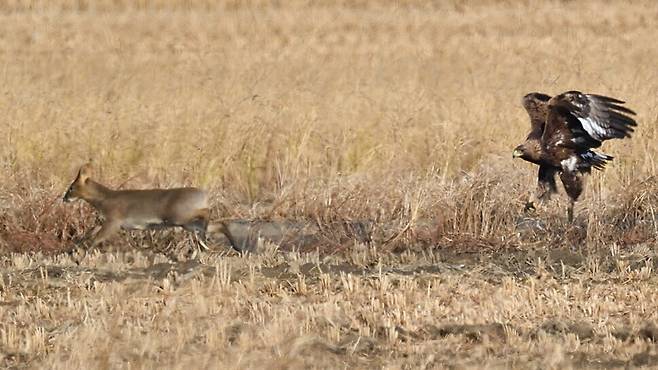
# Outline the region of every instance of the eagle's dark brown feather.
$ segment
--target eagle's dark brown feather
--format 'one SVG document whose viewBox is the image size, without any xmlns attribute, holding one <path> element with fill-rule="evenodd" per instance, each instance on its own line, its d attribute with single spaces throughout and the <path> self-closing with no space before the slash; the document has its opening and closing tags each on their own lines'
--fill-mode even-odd
<svg viewBox="0 0 658 370">
<path fill-rule="evenodd" d="M 542 135 L 548 112 L 548 102 L 551 97 L 545 94 L 536 92 L 525 95 L 522 100 L 522 104 L 529 116 L 531 121 L 531 130 L 527 138 L 528 139 L 540 139 Z"/>
<path fill-rule="evenodd" d="M 540 165 L 538 172 L 538 185 L 539 189 L 538 199 L 542 200 L 546 199 L 550 199 L 551 195 L 557 192 L 557 187 L 556 183 L 555 176 L 558 171 L 553 167 L 548 166 L 544 165 Z"/>
<path fill-rule="evenodd" d="M 531 119 L 531 130 L 524 143 L 515 148 L 514 155 L 539 165 L 538 186 L 533 198 L 541 200 L 555 190 L 555 174 L 560 173 L 561 180 L 571 200 L 569 212 L 571 218 L 574 203 L 582 193 L 584 186 L 584 175 L 589 173 L 592 168 L 603 170 L 605 166 L 613 157 L 590 150 L 600 147 L 603 141 L 616 138 L 626 138 L 631 136 L 637 123 L 631 116 L 635 115 L 634 111 L 622 105 L 624 101 L 602 95 L 586 94 L 576 91 L 569 91 L 553 97 L 540 93 L 532 93 L 525 95 L 522 102 Z"/>
<path fill-rule="evenodd" d="M 620 105 L 623 101 L 600 95 L 586 94 L 576 91 L 570 91 L 554 97 L 549 102 L 549 116 L 546 124 L 550 126 L 551 115 L 559 115 L 559 119 L 553 123 L 557 125 L 557 129 L 564 127 L 566 123 L 576 128 L 581 127 L 583 132 L 574 132 L 574 137 L 586 134 L 594 141 L 602 142 L 609 139 L 630 137 L 637 123 L 630 115 L 635 115 L 634 111 Z"/>
</svg>

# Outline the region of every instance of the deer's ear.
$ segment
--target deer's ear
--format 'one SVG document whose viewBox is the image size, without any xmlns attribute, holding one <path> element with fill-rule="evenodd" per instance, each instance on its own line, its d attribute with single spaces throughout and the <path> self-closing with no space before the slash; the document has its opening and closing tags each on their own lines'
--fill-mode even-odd
<svg viewBox="0 0 658 370">
<path fill-rule="evenodd" d="M 82 182 L 84 182 L 91 177 L 91 165 L 90 163 L 86 163 L 80 167 L 78 175 L 78 179 Z"/>
</svg>

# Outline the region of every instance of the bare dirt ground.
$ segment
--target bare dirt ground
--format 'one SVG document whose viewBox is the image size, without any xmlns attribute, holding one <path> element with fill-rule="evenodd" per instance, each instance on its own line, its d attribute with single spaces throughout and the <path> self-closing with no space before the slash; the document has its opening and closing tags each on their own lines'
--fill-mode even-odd
<svg viewBox="0 0 658 370">
<path fill-rule="evenodd" d="M 288 252 L 267 246 L 261 255 L 237 256 L 231 253 L 203 253 L 199 259 L 174 262 L 160 254 L 143 251 L 93 252 L 78 266 L 66 256 L 51 257 L 12 255 L 2 260 L 3 366 L 64 368 L 77 367 L 141 368 L 170 367 L 301 368 L 305 367 L 466 368 L 620 368 L 657 364 L 654 342 L 657 338 L 656 313 L 652 303 L 657 300 L 655 250 L 644 247 L 625 251 L 574 252 L 566 249 L 473 251 L 433 250 L 423 254 L 413 253 L 389 254 L 370 246 L 355 246 L 337 256 L 322 256 L 315 252 Z"/>
<path fill-rule="evenodd" d="M 654 2 L 556 1 L 547 2 L 477 1 L 287 1 L 17 1 L 0 3 L 0 366 L 16 368 L 388 368 L 480 368 L 593 369 L 658 367 L 657 183 L 655 162 L 658 119 L 658 8 Z M 536 178 L 534 166 L 511 158 L 512 149 L 526 136 L 529 125 L 519 99 L 530 90 L 554 94 L 573 89 L 619 97 L 638 113 L 639 126 L 632 139 L 606 143 L 602 150 L 616 158 L 605 171 L 592 174 L 572 225 L 566 223 L 564 194 L 528 215 L 521 211 Z M 212 219 L 225 221 L 241 248 L 253 252 L 241 255 L 230 249 L 227 238 L 215 234 L 211 250 L 188 259 L 191 238 L 180 232 L 126 232 L 79 260 L 66 253 L 97 222 L 93 210 L 83 203 L 63 204 L 60 199 L 81 164 L 92 159 L 95 179 L 116 189 L 200 185 L 212 194 Z"/>
</svg>

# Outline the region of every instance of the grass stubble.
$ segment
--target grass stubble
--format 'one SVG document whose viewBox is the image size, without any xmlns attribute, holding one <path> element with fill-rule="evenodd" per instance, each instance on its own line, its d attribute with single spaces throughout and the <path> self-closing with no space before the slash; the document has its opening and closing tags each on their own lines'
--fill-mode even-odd
<svg viewBox="0 0 658 370">
<path fill-rule="evenodd" d="M 344 367 L 421 368 L 558 368 L 656 366 L 656 217 L 658 183 L 654 161 L 658 119 L 658 8 L 651 2 L 549 2 L 409 1 L 392 4 L 376 1 L 308 2 L 97 1 L 6 2 L 0 6 L 0 249 L 0 362 L 2 366 L 45 368 L 214 368 L 340 368 Z M 211 190 L 214 218 L 312 223 L 322 235 L 306 251 L 261 241 L 261 254 L 240 256 L 220 247 L 197 260 L 172 262 L 162 250 L 190 243 L 182 233 L 125 233 L 103 251 L 92 252 L 78 265 L 61 252 L 96 222 L 87 205 L 64 206 L 59 199 L 80 164 L 92 158 L 98 180 L 118 188 L 195 185 Z M 564 200 L 560 196 L 529 218 L 519 212 L 534 182 L 534 167 L 511 159 L 511 149 L 525 137 L 529 126 L 519 98 L 531 90 L 556 94 L 571 88 L 620 97 L 638 112 L 639 127 L 633 139 L 606 143 L 604 150 L 616 158 L 606 171 L 592 175 L 572 228 L 564 223 Z M 367 224 L 368 238 L 357 237 L 347 225 Z"/>
</svg>

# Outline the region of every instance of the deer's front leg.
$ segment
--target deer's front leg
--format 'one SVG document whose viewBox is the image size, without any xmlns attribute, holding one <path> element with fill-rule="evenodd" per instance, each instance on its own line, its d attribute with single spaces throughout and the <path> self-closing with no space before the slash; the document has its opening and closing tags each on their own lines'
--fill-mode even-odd
<svg viewBox="0 0 658 370">
<path fill-rule="evenodd" d="M 120 230 L 121 223 L 117 221 L 107 219 L 103 224 L 100 229 L 93 238 L 91 245 L 92 249 L 105 241 L 114 234 Z"/>
</svg>

